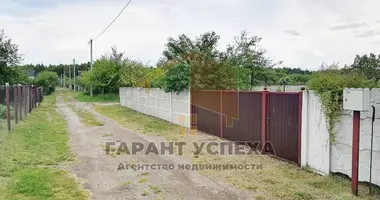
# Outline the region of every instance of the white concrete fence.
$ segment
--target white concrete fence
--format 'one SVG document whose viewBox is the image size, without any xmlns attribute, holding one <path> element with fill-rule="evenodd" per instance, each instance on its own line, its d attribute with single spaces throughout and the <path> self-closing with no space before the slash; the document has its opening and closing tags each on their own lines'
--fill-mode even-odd
<svg viewBox="0 0 380 200">
<path fill-rule="evenodd" d="M 351 176 L 352 140 L 352 112 L 343 111 L 341 115 L 341 120 L 336 126 L 336 143 L 330 144 L 330 135 L 327 128 L 327 124 L 320 99 L 314 92 L 305 90 L 303 94 L 302 114 L 301 165 L 308 166 L 313 169 L 318 173 L 324 175 L 328 175 L 332 172 L 337 172 Z M 183 92 L 178 95 L 174 93 L 168 93 L 156 88 L 149 89 L 141 88 L 120 88 L 120 104 L 142 113 L 166 120 L 172 123 L 187 127 L 190 127 L 190 96 L 189 92 Z M 361 112 L 360 130 L 359 177 L 359 181 L 369 182 L 370 149 L 371 141 L 371 125 L 372 109 L 370 112 Z M 372 183 L 380 186 L 380 89 L 373 89 L 370 93 L 370 105 L 376 106 L 376 119 L 374 123 L 374 133 Z"/>
<path fill-rule="evenodd" d="M 340 122 L 335 126 L 336 138 L 336 142 L 333 144 L 330 143 L 330 135 L 327 129 L 326 121 L 320 99 L 313 91 L 304 91 L 303 96 L 302 120 L 301 165 L 308 166 L 322 174 L 327 175 L 331 172 L 344 174 L 351 177 L 352 153 L 353 112 L 347 111 L 342 111 Z M 370 178 L 370 162 L 371 140 L 372 114 L 372 107 L 369 112 L 361 112 L 360 128 L 359 159 L 359 182 L 369 182 Z M 376 109 L 376 118 L 374 122 L 374 127 L 372 176 L 372 183 L 380 186 L 380 89 L 373 89 L 370 92 L 370 106 L 374 105 Z"/>
<path fill-rule="evenodd" d="M 165 120 L 170 122 L 176 124 L 186 127 L 190 127 L 190 96 L 189 92 L 181 92 L 180 94 L 172 93 L 166 93 L 162 90 L 157 88 L 152 88 L 148 89 L 144 88 L 124 88 L 119 88 L 120 96 L 120 105 L 130 108 L 139 112 Z"/>
</svg>

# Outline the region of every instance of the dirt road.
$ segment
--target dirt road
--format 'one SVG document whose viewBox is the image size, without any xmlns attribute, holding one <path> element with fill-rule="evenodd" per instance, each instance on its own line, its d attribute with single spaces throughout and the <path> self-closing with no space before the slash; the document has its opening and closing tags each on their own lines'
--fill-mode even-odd
<svg viewBox="0 0 380 200">
<path fill-rule="evenodd" d="M 176 169 L 172 170 L 148 170 L 144 171 L 131 169 L 119 170 L 119 164 L 172 164 L 177 166 L 190 163 L 181 157 L 174 155 L 146 155 L 142 152 L 136 155 L 118 155 L 116 156 L 106 155 L 104 149 L 105 142 L 128 141 L 140 142 L 146 144 L 153 141 L 158 142 L 165 140 L 159 137 L 150 137 L 133 133 L 126 128 L 122 127 L 114 121 L 95 112 L 86 103 L 74 102 L 76 106 L 87 110 L 91 112 L 100 120 L 104 122 L 104 126 L 94 127 L 87 127 L 83 125 L 78 117 L 64 102 L 61 96 L 57 100 L 57 105 L 58 109 L 63 115 L 68 123 L 68 128 L 71 134 L 70 142 L 73 153 L 75 153 L 77 160 L 72 165 L 67 167 L 68 170 L 82 181 L 84 188 L 90 191 L 92 199 L 107 200 L 130 199 L 165 199 L 169 200 L 188 199 L 216 199 L 220 200 L 225 199 L 252 199 L 252 194 L 238 190 L 228 184 L 214 180 L 201 175 L 197 171 Z"/>
</svg>

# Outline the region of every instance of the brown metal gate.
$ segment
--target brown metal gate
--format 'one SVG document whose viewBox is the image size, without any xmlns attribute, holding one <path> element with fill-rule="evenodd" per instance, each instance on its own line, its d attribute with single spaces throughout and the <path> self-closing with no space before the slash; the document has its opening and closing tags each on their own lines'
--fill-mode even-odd
<svg viewBox="0 0 380 200">
<path fill-rule="evenodd" d="M 237 142 L 250 142 L 254 144 L 267 144 L 263 146 L 251 146 L 254 148 L 262 148 L 262 153 L 269 153 L 275 156 L 295 163 L 300 164 L 300 137 L 302 93 L 293 92 L 272 92 L 264 91 L 260 92 L 246 91 L 227 91 L 205 90 L 191 90 L 191 110 L 192 120 L 191 124 L 201 131 L 207 133 L 226 139 Z"/>
<path fill-rule="evenodd" d="M 300 127 L 300 107 L 302 99 L 300 99 L 300 93 L 286 93 L 282 92 L 277 93 L 273 93 L 269 92 L 268 98 L 267 139 L 270 142 L 273 149 L 270 150 L 271 153 L 278 157 L 295 163 L 299 163 L 299 157 Z"/>
</svg>

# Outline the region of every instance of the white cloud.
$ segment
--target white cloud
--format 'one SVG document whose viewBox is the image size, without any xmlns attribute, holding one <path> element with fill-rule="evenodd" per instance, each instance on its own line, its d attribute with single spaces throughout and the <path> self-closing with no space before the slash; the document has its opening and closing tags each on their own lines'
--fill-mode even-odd
<svg viewBox="0 0 380 200">
<path fill-rule="evenodd" d="M 215 30 L 221 37 L 219 48 L 223 48 L 245 29 L 253 35 L 263 37 L 262 45 L 267 51 L 268 55 L 276 60 L 282 60 L 286 66 L 313 69 L 317 68 L 322 62 L 347 64 L 351 63 L 355 55 L 372 52 L 379 53 L 378 43 L 380 36 L 376 34 L 367 37 L 357 38 L 355 31 L 364 32 L 371 30 L 377 31 L 380 27 L 380 23 L 375 23 L 378 18 L 377 9 L 380 5 L 379 0 L 369 0 L 365 2 L 351 0 L 347 1 L 340 0 L 334 1 L 290 0 L 286 1 L 234 0 L 210 0 L 206 1 L 164 0 L 160 1 L 146 0 L 133 1 L 126 10 L 104 35 L 94 42 L 94 58 L 99 57 L 115 45 L 121 50 L 126 50 L 126 55 L 131 58 L 154 64 L 161 55 L 165 42 L 169 36 L 175 37 L 182 33 L 195 37 L 207 31 Z M 102 31 L 121 9 L 126 2 L 119 0 L 102 1 L 68 2 L 29 13 L 28 15 L 6 14 L 0 14 L 0 25 L 19 47 L 21 52 L 25 55 L 25 63 L 43 63 L 47 64 L 70 63 L 74 57 L 80 62 L 86 62 L 90 56 L 85 51 L 88 40 Z M 287 34 L 289 30 L 299 34 Z M 5 7 L 14 8 L 14 4 Z M 330 27 L 339 27 L 334 30 Z"/>
</svg>

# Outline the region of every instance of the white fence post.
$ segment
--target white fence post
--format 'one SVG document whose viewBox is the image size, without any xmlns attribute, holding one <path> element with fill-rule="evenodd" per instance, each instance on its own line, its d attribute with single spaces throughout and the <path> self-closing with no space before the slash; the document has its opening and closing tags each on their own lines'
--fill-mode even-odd
<svg viewBox="0 0 380 200">
<path fill-rule="evenodd" d="M 308 146 L 307 142 L 308 140 L 307 136 L 308 137 L 308 114 L 309 114 L 308 110 L 309 106 L 308 107 L 309 101 L 309 92 L 306 90 L 304 90 L 302 94 L 303 95 L 302 104 L 302 125 L 301 134 L 301 166 L 306 166 L 307 164 Z"/>
<path fill-rule="evenodd" d="M 145 102 L 144 100 L 145 104 L 145 114 L 147 115 L 148 106 L 148 102 L 147 102 L 149 98 L 148 96 L 147 89 L 146 88 L 142 89 L 144 90 L 145 98 Z"/>
<path fill-rule="evenodd" d="M 172 114 L 173 116 L 172 111 L 172 104 L 173 104 L 172 100 L 173 102 L 172 97 L 172 92 L 170 92 L 169 97 L 169 108 L 170 118 L 170 122 L 173 123 L 173 121 L 172 117 L 173 119 Z"/>
<path fill-rule="evenodd" d="M 156 88 L 155 91 L 156 91 L 155 96 L 156 94 L 156 104 L 155 108 L 156 112 L 156 117 L 160 118 L 159 117 L 159 113 L 158 104 L 158 90 L 160 89 Z"/>
</svg>

